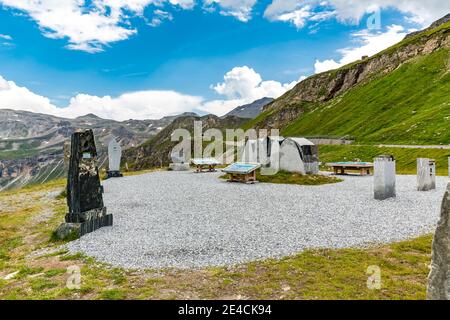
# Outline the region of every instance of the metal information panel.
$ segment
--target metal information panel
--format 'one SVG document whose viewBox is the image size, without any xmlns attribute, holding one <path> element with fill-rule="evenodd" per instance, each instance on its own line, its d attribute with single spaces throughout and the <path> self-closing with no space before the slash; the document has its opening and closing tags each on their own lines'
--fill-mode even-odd
<svg viewBox="0 0 450 320">
<path fill-rule="evenodd" d="M 234 163 L 229 166 L 222 171 L 226 173 L 244 174 L 248 174 L 255 171 L 261 167 L 261 165 L 259 164 L 239 163 Z"/>
</svg>

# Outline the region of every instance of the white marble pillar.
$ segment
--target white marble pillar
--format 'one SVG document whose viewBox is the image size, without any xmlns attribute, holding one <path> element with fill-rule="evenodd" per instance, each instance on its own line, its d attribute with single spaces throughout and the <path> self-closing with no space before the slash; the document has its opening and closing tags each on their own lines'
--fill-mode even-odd
<svg viewBox="0 0 450 320">
<path fill-rule="evenodd" d="M 418 191 L 428 191 L 436 189 L 436 166 L 435 161 L 427 158 L 418 158 L 417 161 L 417 175 Z"/>
<path fill-rule="evenodd" d="M 390 198 L 396 197 L 396 161 L 388 158 L 381 157 L 374 159 L 374 198 L 377 200 L 384 200 Z"/>
</svg>

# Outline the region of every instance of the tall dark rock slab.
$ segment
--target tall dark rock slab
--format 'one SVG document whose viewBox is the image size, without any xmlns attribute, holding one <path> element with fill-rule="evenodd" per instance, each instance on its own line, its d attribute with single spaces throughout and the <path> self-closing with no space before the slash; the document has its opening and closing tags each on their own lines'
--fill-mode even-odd
<svg viewBox="0 0 450 320">
<path fill-rule="evenodd" d="M 442 203 L 441 212 L 441 217 L 438 223 L 432 246 L 432 258 L 431 269 L 428 281 L 427 298 L 429 300 L 450 300 L 450 184 L 449 184 Z"/>
<path fill-rule="evenodd" d="M 56 232 L 58 237 L 65 238 L 72 235 L 78 237 L 94 231 L 99 228 L 112 225 L 113 221 L 112 215 L 108 214 L 104 206 L 98 168 L 96 164 L 97 158 L 97 153 L 94 138 L 93 130 L 77 131 L 72 135 L 71 140 L 69 167 L 67 183 L 67 202 L 69 209 L 69 213 L 65 216 L 66 223 L 62 224 Z"/>
</svg>

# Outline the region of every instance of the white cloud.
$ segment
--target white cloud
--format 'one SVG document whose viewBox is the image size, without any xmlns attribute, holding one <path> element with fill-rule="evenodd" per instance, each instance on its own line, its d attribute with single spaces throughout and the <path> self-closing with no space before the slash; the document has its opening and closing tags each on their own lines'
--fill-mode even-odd
<svg viewBox="0 0 450 320">
<path fill-rule="evenodd" d="M 157 119 L 164 116 L 180 114 L 186 111 L 192 111 L 202 103 L 203 99 L 200 97 L 186 95 L 173 91 L 156 91 L 151 90 L 147 91 L 141 91 L 128 93 L 115 97 L 107 96 L 101 97 L 84 94 L 79 94 L 71 99 L 68 107 L 60 109 L 59 115 L 71 118 L 91 113 L 101 117 L 120 121 L 130 119 Z"/>
<path fill-rule="evenodd" d="M 251 18 L 252 10 L 257 1 L 258 0 L 204 0 L 204 5 L 207 7 L 213 7 L 216 5 L 220 7 L 220 14 L 228 16 L 232 16 L 243 22 L 248 22 Z"/>
<path fill-rule="evenodd" d="M 159 9 L 154 11 L 154 15 L 149 25 L 153 27 L 156 27 L 160 25 L 166 20 L 172 21 L 173 19 L 173 17 L 171 13 L 161 10 L 160 11 Z"/>
<path fill-rule="evenodd" d="M 334 59 L 321 61 L 317 60 L 315 64 L 315 73 L 319 73 L 338 68 L 349 63 L 359 60 L 364 56 L 371 56 L 401 41 L 406 36 L 406 32 L 402 26 L 393 25 L 387 28 L 389 29 L 385 32 L 380 32 L 372 33 L 366 30 L 352 35 L 361 45 L 356 47 L 341 49 L 337 51 L 343 56 L 337 63 Z"/>
<path fill-rule="evenodd" d="M 27 13 L 39 26 L 46 37 L 58 39 L 68 38 L 68 49 L 85 51 L 91 53 L 101 52 L 105 45 L 127 39 L 137 33 L 136 29 L 131 26 L 131 16 L 139 16 L 143 17 L 145 8 L 150 5 L 160 7 L 167 3 L 185 9 L 191 9 L 195 4 L 195 0 L 94 0 L 88 5 L 86 0 L 0 0 L 0 4 Z M 151 19 L 156 25 L 164 19 L 168 19 L 169 15 L 162 15 L 163 10 L 155 10 L 155 17 Z"/>
<path fill-rule="evenodd" d="M 288 90 L 292 89 L 298 82 L 296 81 L 284 84 L 276 81 L 263 81 L 261 75 L 259 74 L 253 69 L 246 66 L 241 67 L 235 67 L 224 75 L 224 82 L 216 85 L 213 88 L 218 94 L 223 95 L 230 99 L 243 99 L 250 102 L 265 97 L 277 98 L 283 94 Z"/>
<path fill-rule="evenodd" d="M 90 113 L 95 114 L 99 117 L 121 121 L 129 119 L 156 119 L 166 116 L 192 111 L 202 111 L 218 115 L 222 115 L 237 107 L 264 97 L 270 97 L 277 98 L 296 85 L 297 81 L 285 84 L 275 81 L 263 81 L 260 75 L 251 68 L 245 66 L 234 68 L 224 76 L 224 82 L 211 87 L 226 99 L 206 101 L 203 97 L 183 94 L 175 91 L 148 90 L 126 93 L 116 97 L 108 96 L 101 97 L 87 94 L 78 94 L 70 99 L 69 105 L 62 108 L 56 106 L 46 97 L 34 93 L 25 87 L 19 86 L 12 81 L 8 81 L 0 76 L 0 109 L 14 109 L 49 114 L 62 117 L 73 118 Z M 302 81 L 304 76 L 298 80 Z"/>
<path fill-rule="evenodd" d="M 217 84 L 212 87 L 217 93 L 226 97 L 226 100 L 216 100 L 205 102 L 200 106 L 200 110 L 220 115 L 226 114 L 227 113 L 238 106 L 250 103 L 264 97 L 278 98 L 286 92 L 291 89 L 299 82 L 306 78 L 302 76 L 299 80 L 284 84 L 277 81 L 263 81 L 262 77 L 253 69 L 246 66 L 241 67 L 235 67 L 224 75 L 224 82 Z"/>
<path fill-rule="evenodd" d="M 39 26 L 45 36 L 49 38 L 68 40 L 67 48 L 73 50 L 79 50 L 91 53 L 101 52 L 108 44 L 127 39 L 138 33 L 137 29 L 132 26 L 132 17 L 141 17 L 152 26 L 158 26 L 165 20 L 173 20 L 172 14 L 168 11 L 161 9 L 167 6 L 174 6 L 184 10 L 189 10 L 195 7 L 197 0 L 191 0 L 77 0 L 0 0 L 0 5 L 21 11 L 29 15 Z M 221 14 L 232 16 L 242 21 L 248 21 L 251 17 L 252 9 L 257 0 L 203 0 L 204 5 L 213 8 L 219 8 Z M 144 9 L 151 5 L 155 8 L 151 17 L 144 17 Z"/>
<path fill-rule="evenodd" d="M 309 21 L 315 21 L 328 19 L 334 17 L 343 22 L 358 23 L 363 16 L 368 13 L 372 13 L 378 9 L 394 8 L 404 13 L 409 15 L 409 20 L 422 26 L 426 26 L 446 14 L 450 11 L 450 1 L 430 0 L 425 1 L 421 0 L 330 0 L 326 1 L 318 0 L 273 0 L 271 4 L 266 9 L 264 14 L 270 21 L 283 21 L 293 23 L 297 28 L 301 28 Z"/>
<path fill-rule="evenodd" d="M 9 35 L 5 34 L 0 34 L 0 39 L 11 41 L 12 39 L 13 38 Z"/>
<path fill-rule="evenodd" d="M 68 107 L 60 108 L 51 103 L 50 99 L 32 92 L 27 88 L 19 86 L 12 81 L 7 81 L 0 75 L 0 109 L 8 109 L 23 110 L 37 113 L 41 113 L 64 117 L 73 118 L 87 114 L 92 113 L 104 118 L 117 120 L 138 119 L 153 119 L 160 118 L 167 115 L 173 115 L 188 111 L 192 111 L 202 103 L 203 99 L 200 97 L 185 95 L 172 91 L 141 91 L 123 94 L 117 97 L 106 96 L 101 97 L 84 94 L 79 94 L 71 98 Z"/>
<path fill-rule="evenodd" d="M 5 80 L 1 75 L 0 77 L 0 108 L 16 109 L 40 113 L 53 114 L 57 112 L 57 108 L 52 104 L 48 98 L 38 95 L 32 92 L 28 89 L 24 87 L 17 86 L 13 81 L 9 81 Z"/>
</svg>

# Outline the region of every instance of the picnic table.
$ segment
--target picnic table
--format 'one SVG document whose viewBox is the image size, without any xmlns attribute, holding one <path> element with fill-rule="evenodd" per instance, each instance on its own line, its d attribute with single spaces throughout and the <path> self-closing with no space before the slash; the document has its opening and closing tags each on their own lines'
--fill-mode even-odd
<svg viewBox="0 0 450 320">
<path fill-rule="evenodd" d="M 257 182 L 256 177 L 256 172 L 261 166 L 261 164 L 251 163 L 234 163 L 222 171 L 229 174 L 229 182 L 238 182 L 253 183 Z"/>
<path fill-rule="evenodd" d="M 363 176 L 366 175 L 370 175 L 374 168 L 374 164 L 369 162 L 337 162 L 335 163 L 328 163 L 327 165 L 328 167 L 332 167 L 335 175 L 345 175 L 347 171 L 354 171 L 359 172 L 359 174 Z"/>
<path fill-rule="evenodd" d="M 221 164 L 221 163 L 214 158 L 193 158 L 195 159 L 191 159 L 191 163 L 195 166 L 196 166 L 196 172 L 199 173 L 203 172 L 206 168 L 209 172 L 214 172 L 216 171 L 215 167 Z"/>
</svg>

